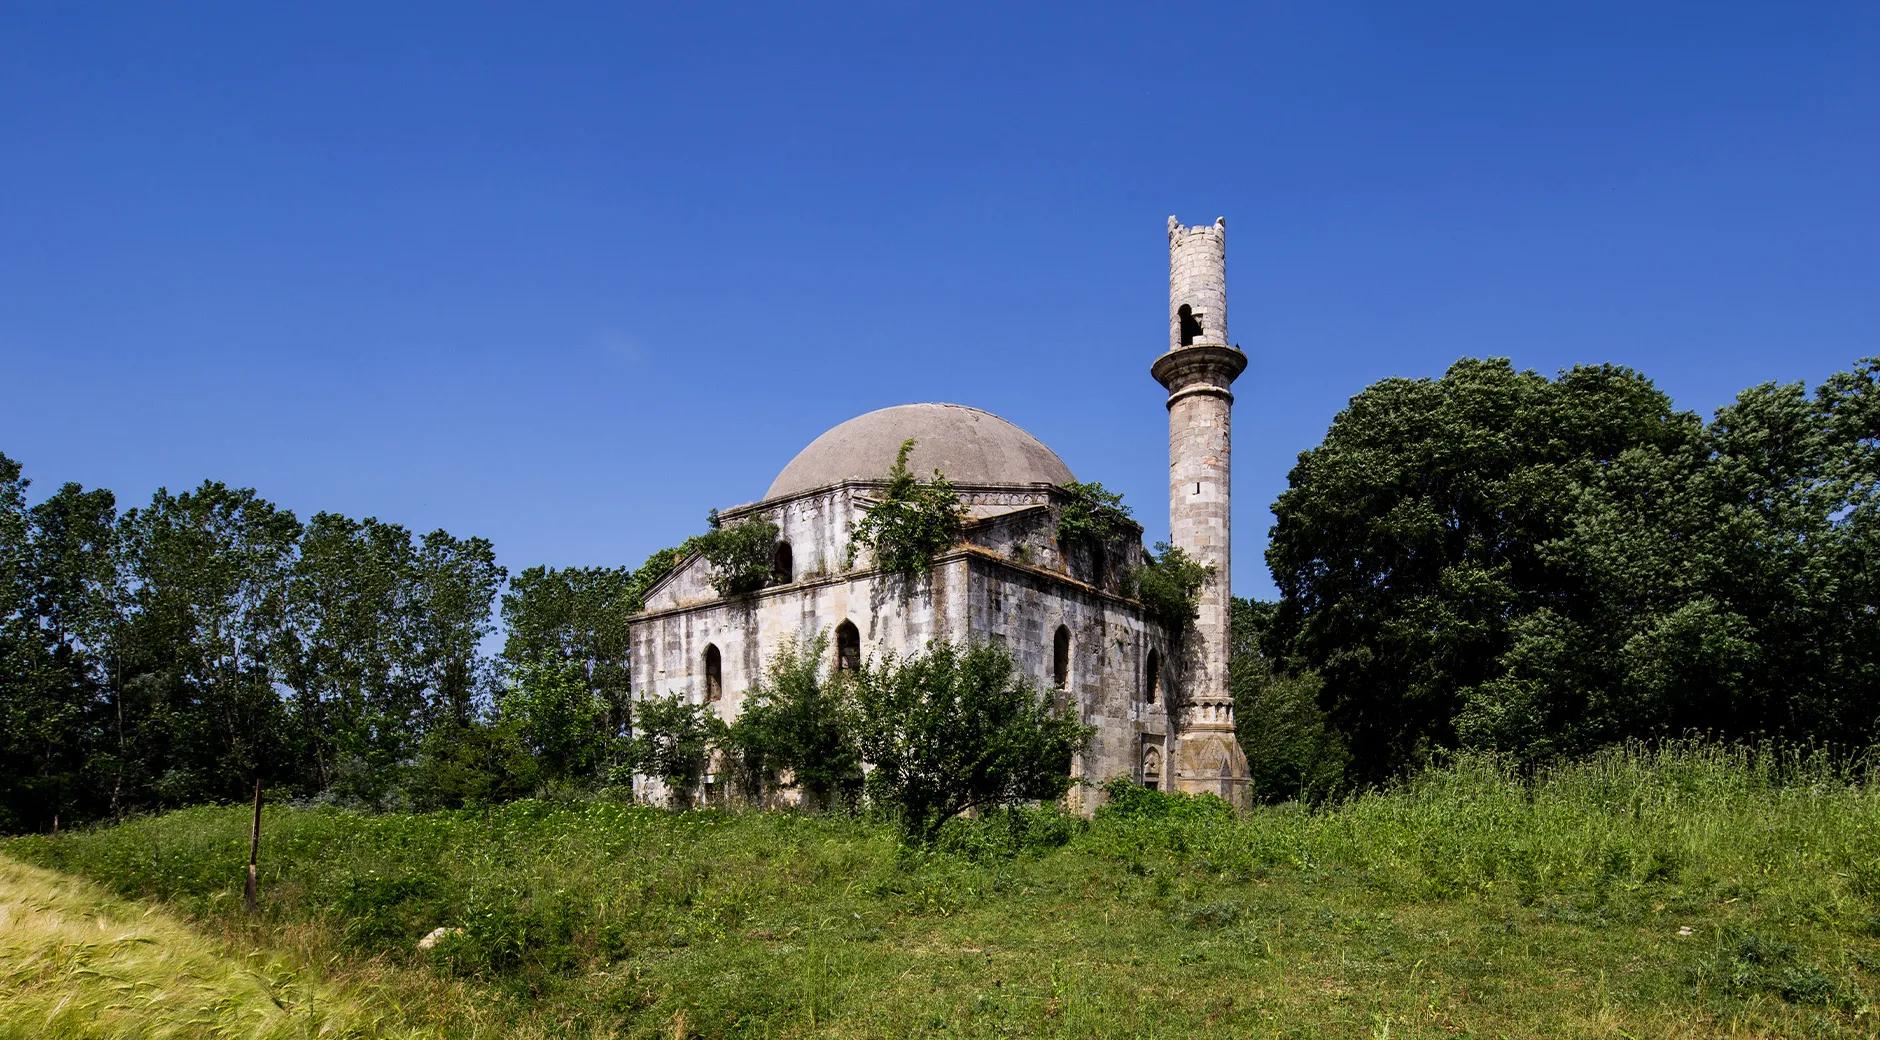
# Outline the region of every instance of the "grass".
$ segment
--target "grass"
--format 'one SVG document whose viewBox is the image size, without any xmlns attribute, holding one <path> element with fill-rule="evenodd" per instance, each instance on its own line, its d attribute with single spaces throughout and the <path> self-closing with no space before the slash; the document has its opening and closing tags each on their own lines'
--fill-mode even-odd
<svg viewBox="0 0 1880 1040">
<path fill-rule="evenodd" d="M 445 1036 L 1064 1037 L 1874 1037 L 1880 1025 L 1880 785 L 1805 760 L 1689 746 L 1662 752 L 1620 751 L 1523 781 L 1492 761 L 1468 760 L 1400 788 L 1317 811 L 1287 805 L 1234 819 L 1217 803 L 1145 796 L 1088 824 L 1047 811 L 953 825 L 939 850 L 905 851 L 885 826 L 844 818 L 704 811 L 676 814 L 631 805 L 523 803 L 485 812 L 371 816 L 324 809 L 271 811 L 262 844 L 263 914 L 251 921 L 239 910 L 246 816 L 242 808 L 198 808 L 101 830 L 8 841 L 0 850 L 158 901 L 222 943 L 269 948 L 293 970 L 315 972 Z M 463 929 L 424 953 L 414 943 L 437 926 Z"/>
<path fill-rule="evenodd" d="M 163 914 L 113 899 L 88 884 L 0 857 L 0 1038 L 179 1038 L 279 1038 L 347 1038 L 409 1035 L 358 999 L 307 979 L 269 957 L 240 954 L 220 947 Z"/>
</svg>

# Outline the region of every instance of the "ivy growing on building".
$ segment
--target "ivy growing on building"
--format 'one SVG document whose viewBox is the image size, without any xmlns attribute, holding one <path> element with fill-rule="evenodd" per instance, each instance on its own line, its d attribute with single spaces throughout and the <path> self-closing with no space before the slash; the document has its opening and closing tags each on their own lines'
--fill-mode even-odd
<svg viewBox="0 0 1880 1040">
<path fill-rule="evenodd" d="M 860 549 L 869 548 L 877 567 L 911 578 L 930 569 L 935 558 L 956 543 L 966 512 L 953 485 L 936 469 L 930 481 L 914 477 L 906 463 L 916 443 L 912 438 L 902 443 L 880 499 L 869 506 L 851 536 L 847 549 L 847 564 L 852 566 Z"/>
<path fill-rule="evenodd" d="M 1173 638 L 1178 639 L 1189 624 L 1197 618 L 1200 591 L 1213 574 L 1213 568 L 1195 560 L 1180 548 L 1166 543 L 1159 543 L 1146 564 L 1134 570 L 1131 576 L 1136 596 L 1150 615 L 1163 623 Z"/>
<path fill-rule="evenodd" d="M 1115 538 L 1129 533 L 1133 525 L 1132 515 L 1119 493 L 1111 492 L 1098 482 L 1071 482 L 1061 487 L 1070 498 L 1060 510 L 1058 528 L 1058 541 L 1062 545 L 1102 546 Z"/>
<path fill-rule="evenodd" d="M 714 525 L 713 529 L 690 540 L 687 545 L 701 554 L 712 566 L 711 585 L 722 596 L 738 596 L 755 592 L 769 583 L 772 575 L 772 562 L 779 531 L 775 524 L 760 520 L 746 520 L 730 525 Z"/>
</svg>

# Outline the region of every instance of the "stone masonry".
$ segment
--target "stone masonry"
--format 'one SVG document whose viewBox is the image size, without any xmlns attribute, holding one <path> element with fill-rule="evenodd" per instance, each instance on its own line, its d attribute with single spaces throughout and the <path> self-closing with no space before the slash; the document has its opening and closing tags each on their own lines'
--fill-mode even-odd
<svg viewBox="0 0 1880 1040">
<path fill-rule="evenodd" d="M 1099 783 L 1120 776 L 1149 786 L 1218 794 L 1241 806 L 1249 801 L 1246 760 L 1239 749 L 1227 679 L 1230 542 L 1230 386 L 1248 361 L 1226 338 L 1225 223 L 1186 228 L 1170 217 L 1169 348 L 1150 370 L 1169 392 L 1171 540 L 1214 572 L 1202 593 L 1198 618 L 1178 640 L 1135 598 L 1131 573 L 1144 562 L 1140 528 L 1131 523 L 1104 544 L 1064 544 L 1057 535 L 1074 475 L 1048 447 L 1015 425 L 976 408 L 934 403 L 900 405 L 857 416 L 824 432 L 786 465 L 760 500 L 722 510 L 722 523 L 764 520 L 778 527 L 773 581 L 757 593 L 727 598 L 716 594 L 707 561 L 695 554 L 647 592 L 644 610 L 630 621 L 633 697 L 682 697 L 732 721 L 780 648 L 826 638 L 826 667 L 834 672 L 871 658 L 916 653 L 935 639 L 1005 646 L 1024 678 L 1094 727 L 1093 741 L 1073 764 L 1072 808 L 1089 813 L 1102 798 Z M 929 572 L 909 578 L 884 573 L 846 551 L 855 526 L 878 498 L 901 447 L 910 442 L 909 468 L 921 475 L 944 470 L 960 495 L 967 519 L 958 544 L 935 558 Z M 639 780 L 653 799 L 726 796 L 717 762 L 699 792 L 666 792 L 651 777 Z"/>
<path fill-rule="evenodd" d="M 1236 738 L 1233 705 L 1227 676 L 1231 557 L 1231 384 L 1248 364 L 1244 354 L 1226 340 L 1225 219 L 1208 226 L 1183 227 L 1173 215 L 1168 221 L 1170 256 L 1170 349 L 1152 365 L 1152 375 L 1167 389 L 1170 430 L 1170 526 L 1172 543 L 1212 570 L 1212 577 L 1202 590 L 1197 617 L 1181 642 L 1182 681 L 1172 785 L 1179 790 L 1216 793 L 1240 806 L 1250 802 L 1247 763 Z"/>
</svg>

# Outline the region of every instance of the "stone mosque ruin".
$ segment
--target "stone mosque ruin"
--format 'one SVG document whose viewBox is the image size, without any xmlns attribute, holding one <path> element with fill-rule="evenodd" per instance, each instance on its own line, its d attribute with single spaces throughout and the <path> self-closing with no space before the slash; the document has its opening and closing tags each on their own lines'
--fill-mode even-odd
<svg viewBox="0 0 1880 1040">
<path fill-rule="evenodd" d="M 1145 560 L 1139 525 L 1105 545 L 1059 545 L 1058 520 L 1075 477 L 1057 454 L 1023 429 L 989 412 L 956 404 L 905 404 L 857 416 L 821 434 L 783 467 L 760 501 L 720 510 L 722 523 L 764 519 L 779 529 L 772 583 L 749 595 L 725 597 L 714 591 L 708 561 L 695 554 L 647 592 L 644 611 L 631 620 L 634 697 L 686 697 L 730 721 L 780 645 L 828 633 L 831 670 L 854 669 L 872 653 L 916 653 L 932 639 L 1001 643 L 1038 688 L 1071 704 L 1096 733 L 1072 773 L 1096 784 L 1120 775 L 1163 790 L 1215 793 L 1240 806 L 1249 803 L 1247 764 L 1237 742 L 1227 675 L 1230 586 L 1230 387 L 1248 360 L 1228 339 L 1225 271 L 1226 221 L 1189 227 L 1169 217 L 1169 343 L 1149 371 L 1168 393 L 1170 542 L 1214 571 L 1200 595 L 1198 618 L 1176 640 L 1127 590 L 1126 574 Z M 912 583 L 876 568 L 866 553 L 846 562 L 850 534 L 879 494 L 904 442 L 914 441 L 908 467 L 919 475 L 939 470 L 955 485 L 968 515 L 957 543 L 934 558 L 930 572 Z M 1083 786 L 1071 794 L 1074 806 L 1089 812 L 1100 793 Z"/>
</svg>

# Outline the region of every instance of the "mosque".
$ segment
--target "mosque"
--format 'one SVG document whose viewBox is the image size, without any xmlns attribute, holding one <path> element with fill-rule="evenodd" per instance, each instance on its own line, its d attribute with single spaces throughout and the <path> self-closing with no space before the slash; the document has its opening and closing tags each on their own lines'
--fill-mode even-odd
<svg viewBox="0 0 1880 1040">
<path fill-rule="evenodd" d="M 1230 554 L 1230 387 L 1247 360 L 1226 336 L 1225 219 L 1192 228 L 1169 217 L 1169 348 L 1154 359 L 1149 372 L 1167 390 L 1171 543 L 1213 570 L 1200 596 L 1199 615 L 1177 640 L 1129 594 L 1126 576 L 1145 556 L 1137 525 L 1107 545 L 1059 544 L 1058 519 L 1074 476 L 1057 454 L 1026 431 L 991 413 L 958 404 L 921 403 L 885 408 L 846 421 L 819 435 L 784 467 L 759 501 L 720 510 L 722 523 L 765 519 L 779 529 L 771 583 L 753 594 L 725 597 L 713 590 L 710 563 L 695 554 L 647 592 L 644 610 L 630 621 L 634 698 L 684 696 L 732 721 L 775 651 L 787 641 L 829 634 L 830 669 L 855 669 L 871 654 L 917 652 L 933 639 L 1001 643 L 1038 687 L 1072 705 L 1096 733 L 1072 773 L 1095 784 L 1121 775 L 1152 787 L 1217 794 L 1243 806 L 1251 799 L 1227 681 Z M 942 472 L 955 486 L 968 515 L 956 545 L 934 557 L 930 572 L 914 582 L 876 568 L 865 553 L 846 561 L 850 533 L 881 491 L 903 443 L 912 440 L 911 472 Z M 1088 811 L 1100 795 L 1088 787 L 1073 790 L 1073 803 Z"/>
</svg>

